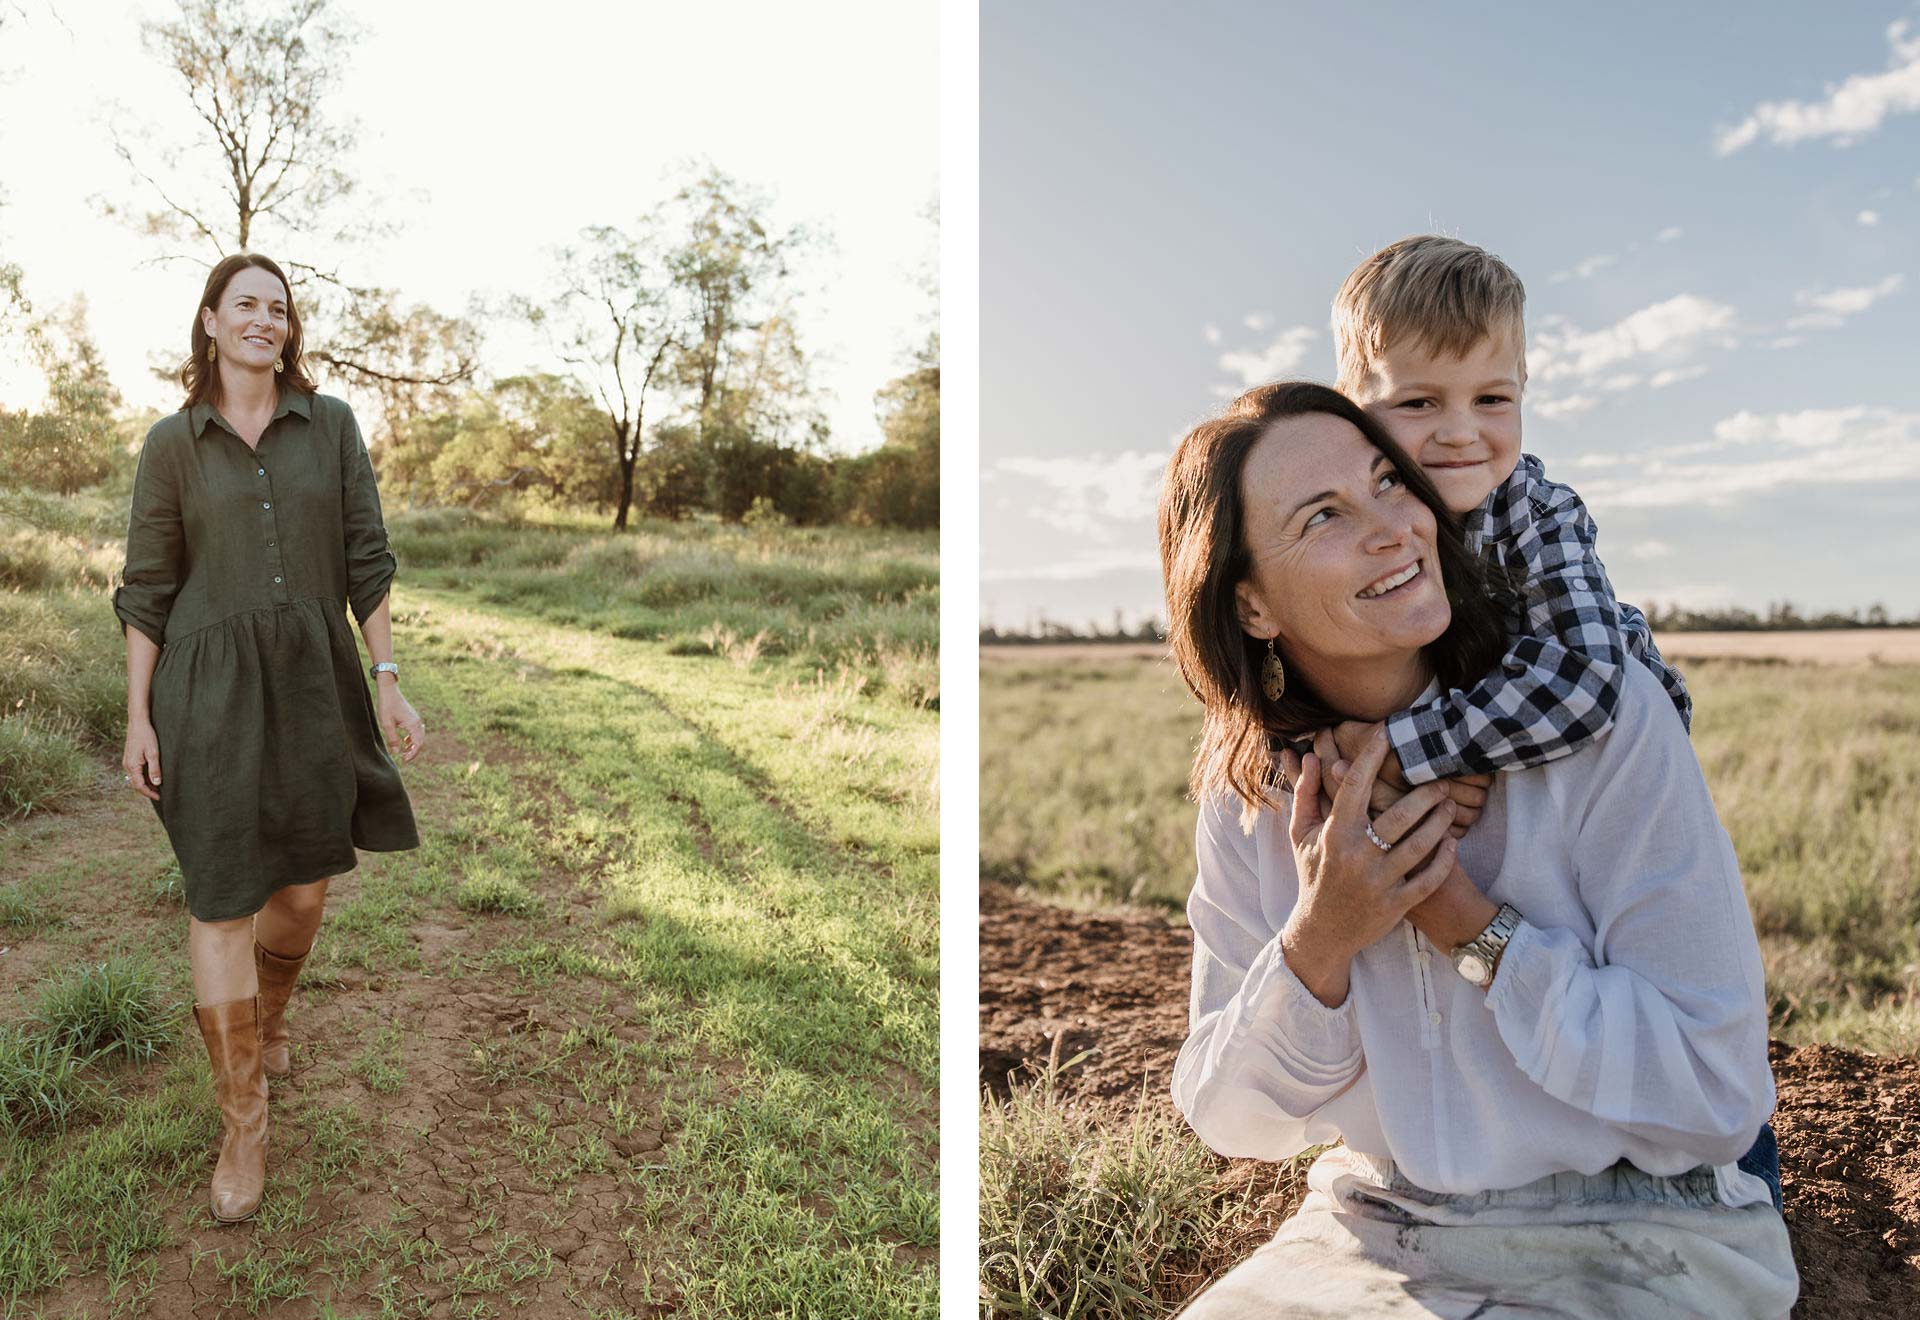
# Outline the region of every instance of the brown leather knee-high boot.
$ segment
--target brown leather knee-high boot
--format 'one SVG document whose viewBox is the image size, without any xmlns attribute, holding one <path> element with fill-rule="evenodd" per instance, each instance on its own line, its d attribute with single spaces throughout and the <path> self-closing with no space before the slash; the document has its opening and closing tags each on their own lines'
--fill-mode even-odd
<svg viewBox="0 0 1920 1320">
<path fill-rule="evenodd" d="M 254 1214 L 262 1198 L 267 1134 L 268 1092 L 261 1061 L 257 996 L 210 1005 L 196 1003 L 192 1009 L 209 1054 L 216 1094 L 224 1122 L 224 1138 L 211 1186 L 210 1201 L 214 1216 L 225 1223 L 243 1220 Z"/>
<path fill-rule="evenodd" d="M 266 949 L 256 940 L 253 947 L 258 979 L 263 1067 L 268 1077 L 286 1077 L 290 1072 L 290 1034 L 285 1023 L 285 1010 L 295 983 L 311 949 L 297 957 L 289 958 Z"/>
</svg>

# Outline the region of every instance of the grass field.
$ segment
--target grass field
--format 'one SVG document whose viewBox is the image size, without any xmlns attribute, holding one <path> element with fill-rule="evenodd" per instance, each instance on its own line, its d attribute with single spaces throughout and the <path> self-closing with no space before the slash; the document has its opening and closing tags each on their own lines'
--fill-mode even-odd
<svg viewBox="0 0 1920 1320">
<path fill-rule="evenodd" d="M 1748 637 L 1728 641 L 1747 659 L 1697 658 L 1683 663 L 1696 702 L 1692 738 L 1724 824 L 1736 847 L 1766 966 L 1771 1035 L 1797 1045 L 1823 1041 L 1896 1056 L 1920 1053 L 1920 683 L 1920 663 L 1862 663 L 1865 654 L 1782 662 Z M 1225 1160 L 1208 1152 L 1174 1115 L 1162 1085 L 1130 1105 L 1087 1103 L 1055 1088 L 1080 1060 L 1062 1059 L 1005 1103 L 982 1095 L 981 1294 L 984 1313 L 998 1320 L 1114 1320 L 1173 1315 L 1193 1290 L 1269 1238 L 1298 1201 L 1315 1148 L 1280 1166 Z M 1185 792 L 1199 709 L 1157 647 L 1001 647 L 983 652 L 981 687 L 981 874 L 1071 907 L 1145 906 L 1177 919 L 1192 881 L 1194 809 Z M 1044 1025 L 1058 1046 L 1078 1014 L 1100 1013 L 1099 995 L 1023 960 L 1025 974 L 1053 977 Z M 1819 1201 L 1789 1181 L 1789 1219 L 1830 1275 L 1841 1238 L 1821 1231 Z M 1849 1181 L 1869 1178 L 1862 1167 L 1794 1146 L 1782 1158 L 1806 1177 L 1815 1165 Z M 1168 985 L 1169 1016 L 1184 1024 L 1186 985 Z M 1869 1181 L 1849 1193 L 1883 1206 L 1898 1199 Z M 1131 966 L 1140 953 L 1116 941 L 1100 951 Z M 1843 1269 L 1882 1269 L 1870 1250 Z M 1826 1306 L 1807 1315 L 1859 1314 Z"/>
<path fill-rule="evenodd" d="M 1774 1034 L 1797 1044 L 1817 1040 L 1892 1053 L 1920 1052 L 1920 717 L 1920 664 L 1833 666 L 1703 659 L 1684 666 L 1695 700 L 1693 743 L 1738 856 L 1765 958 Z M 1170 664 L 1151 653 L 1029 656 L 1007 647 L 982 662 L 981 864 L 983 875 L 1076 903 L 1132 902 L 1179 911 L 1191 884 L 1194 808 L 1184 795 L 1199 710 Z"/>
<path fill-rule="evenodd" d="M 291 1008 L 296 1076 L 274 1084 L 266 1198 L 252 1225 L 217 1226 L 205 1203 L 220 1121 L 192 1020 L 179 877 L 152 809 L 119 783 L 124 651 L 105 593 L 124 525 L 86 505 L 27 511 L 59 528 L 0 533 L 0 771 L 0 1209 L 0 1317 L 251 1315 L 348 1318 L 505 1315 L 931 1317 L 937 1292 L 937 568 L 934 536 L 647 525 L 622 538 L 579 525 L 516 526 L 442 514 L 394 517 L 396 652 L 429 731 L 428 751 L 404 771 L 424 843 L 413 853 L 371 854 L 333 888 L 315 954 Z"/>
</svg>

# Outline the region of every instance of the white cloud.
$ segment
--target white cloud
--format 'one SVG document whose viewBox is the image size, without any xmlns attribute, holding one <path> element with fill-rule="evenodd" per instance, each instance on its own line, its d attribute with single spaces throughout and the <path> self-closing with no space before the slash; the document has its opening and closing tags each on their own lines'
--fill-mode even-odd
<svg viewBox="0 0 1920 1320">
<path fill-rule="evenodd" d="M 1222 355 L 1218 361 L 1220 368 L 1236 376 L 1244 387 L 1248 388 L 1284 377 L 1294 370 L 1304 358 L 1309 347 L 1318 336 L 1318 331 L 1308 326 L 1295 326 L 1283 331 L 1263 348 L 1229 352 Z"/>
<path fill-rule="evenodd" d="M 1649 380 L 1650 388 L 1659 389 L 1694 379 L 1706 374 L 1708 367 L 1703 364 L 1695 364 L 1687 367 L 1663 370 L 1655 373 Z"/>
<path fill-rule="evenodd" d="M 1598 382 L 1601 389 L 1611 392 L 1618 392 L 1633 389 L 1641 383 L 1641 377 L 1637 374 L 1627 373 L 1609 376 Z"/>
<path fill-rule="evenodd" d="M 1649 539 L 1628 545 L 1623 552 L 1626 557 L 1645 560 L 1669 557 L 1674 551 L 1668 543 L 1654 539 Z"/>
<path fill-rule="evenodd" d="M 1891 47 L 1890 69 L 1883 73 L 1851 75 L 1838 85 L 1828 84 L 1824 100 L 1762 102 L 1738 125 L 1716 131 L 1713 148 L 1722 157 L 1736 152 L 1765 136 L 1775 146 L 1828 137 L 1843 147 L 1878 129 L 1887 116 L 1920 111 L 1920 35 L 1909 36 L 1909 21 L 1901 19 L 1888 26 L 1887 37 Z"/>
<path fill-rule="evenodd" d="M 1155 452 L 1134 450 L 1067 457 L 1015 457 L 998 460 L 983 475 L 983 481 L 1004 490 L 1009 486 L 1023 488 L 1027 497 L 1020 503 L 1039 521 L 1075 534 L 1108 541 L 1122 527 L 1130 538 L 1141 523 L 1150 526 L 1157 506 L 1161 478 L 1171 449 Z"/>
<path fill-rule="evenodd" d="M 1587 333 L 1567 325 L 1565 329 L 1542 329 L 1528 353 L 1530 377 L 1544 381 L 1571 377 L 1590 382 L 1618 365 L 1643 357 L 1663 358 L 1681 356 L 1735 325 L 1733 308 L 1693 294 L 1682 294 L 1639 310 L 1610 327 Z"/>
<path fill-rule="evenodd" d="M 1202 333 L 1205 340 L 1209 345 L 1216 346 L 1222 341 L 1222 332 L 1216 324 L 1208 323 L 1203 328 Z"/>
<path fill-rule="evenodd" d="M 1849 316 L 1864 311 L 1899 288 L 1904 278 L 1902 274 L 1895 273 L 1870 286 L 1844 287 L 1823 292 L 1801 291 L 1795 295 L 1796 304 L 1812 309 L 1791 319 L 1786 323 L 1790 329 L 1839 326 Z"/>
<path fill-rule="evenodd" d="M 1796 347 L 1804 342 L 1804 336 L 1796 335 L 1785 335 L 1769 340 L 1767 346 L 1774 349 L 1786 349 Z"/>
<path fill-rule="evenodd" d="M 1880 221 L 1879 213 L 1870 209 L 1863 209 L 1858 214 L 1856 218 L 1859 224 L 1870 227 L 1878 225 Z"/>
<path fill-rule="evenodd" d="M 1270 328 L 1274 323 L 1274 318 L 1271 314 L 1262 312 L 1247 313 L 1243 318 L 1243 323 L 1247 329 L 1256 333 L 1261 333 Z"/>
<path fill-rule="evenodd" d="M 1711 440 L 1670 449 L 1640 460 L 1637 473 L 1583 483 L 1583 495 L 1595 507 L 1656 507 L 1730 504 L 1747 497 L 1787 488 L 1920 481 L 1920 412 L 1901 412 L 1882 407 L 1858 406 L 1768 414 L 1743 411 L 1716 423 Z"/>
<path fill-rule="evenodd" d="M 1589 411 L 1600 402 L 1592 396 L 1581 394 L 1576 394 L 1562 398 L 1550 398 L 1535 404 L 1533 411 L 1537 416 L 1546 419 L 1575 415 Z"/>
<path fill-rule="evenodd" d="M 1677 239 L 1683 235 L 1684 231 L 1682 227 L 1676 225 L 1663 228 L 1656 236 L 1656 241 L 1666 243 Z"/>
<path fill-rule="evenodd" d="M 1589 279 L 1600 270 L 1616 262 L 1618 258 L 1612 254 L 1596 254 L 1580 261 L 1570 270 L 1565 270 L 1554 273 L 1550 278 L 1550 282 L 1563 282 L 1569 279 Z"/>
<path fill-rule="evenodd" d="M 1150 570 L 1157 573 L 1161 567 L 1157 551 L 1149 547 L 1144 549 L 1116 549 L 1079 555 L 1063 560 L 1058 559 L 1039 565 L 1027 564 L 1016 567 L 982 570 L 979 577 L 982 582 L 1032 581 L 1081 581 L 1116 572 Z"/>
</svg>

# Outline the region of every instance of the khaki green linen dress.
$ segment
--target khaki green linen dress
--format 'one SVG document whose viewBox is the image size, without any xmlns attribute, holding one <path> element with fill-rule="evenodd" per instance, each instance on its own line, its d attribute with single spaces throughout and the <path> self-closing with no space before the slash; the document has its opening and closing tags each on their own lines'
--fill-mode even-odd
<svg viewBox="0 0 1920 1320">
<path fill-rule="evenodd" d="M 386 597 L 395 571 L 368 454 L 352 412 L 340 399 L 286 388 L 257 447 L 251 449 L 210 404 L 200 404 L 156 422 L 144 442 L 134 484 L 123 583 L 113 595 L 114 612 L 163 648 L 152 679 L 150 709 L 162 763 L 158 813 L 180 863 L 189 911 L 204 922 L 255 914 L 277 888 L 351 871 L 359 848 L 376 851 L 412 849 L 419 841 L 408 797 L 378 729 L 375 706 L 343 603 L 363 622 Z"/>
</svg>

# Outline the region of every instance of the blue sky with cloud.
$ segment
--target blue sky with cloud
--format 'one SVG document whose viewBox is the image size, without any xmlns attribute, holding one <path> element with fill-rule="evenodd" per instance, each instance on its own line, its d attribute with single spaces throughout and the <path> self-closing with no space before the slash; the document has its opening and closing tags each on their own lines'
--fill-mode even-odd
<svg viewBox="0 0 1920 1320">
<path fill-rule="evenodd" d="M 1131 2 L 1090 9 L 985 0 L 981 44 L 982 610 L 990 624 L 1131 619 L 1161 608 L 1152 516 L 1159 472 L 1176 439 L 1241 387 L 1284 376 L 1333 379 L 1328 303 L 1349 268 L 1378 247 L 1413 232 L 1446 232 L 1501 254 L 1528 284 L 1526 447 L 1584 495 L 1600 527 L 1600 551 L 1624 600 L 1848 610 L 1880 603 L 1900 617 L 1920 610 L 1920 7 L 1692 5 L 1675 15 L 1491 4 L 1443 13 L 1416 4 L 1171 7 Z"/>
</svg>

